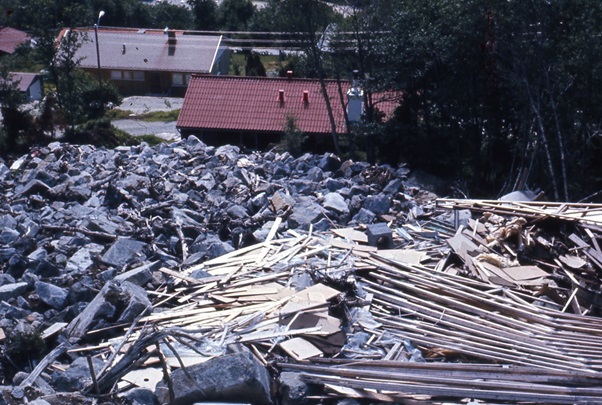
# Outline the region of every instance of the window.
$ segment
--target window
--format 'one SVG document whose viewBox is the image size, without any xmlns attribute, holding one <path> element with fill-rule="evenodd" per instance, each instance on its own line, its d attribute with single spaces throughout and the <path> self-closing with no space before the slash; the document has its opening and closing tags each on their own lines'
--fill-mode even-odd
<svg viewBox="0 0 602 405">
<path fill-rule="evenodd" d="M 144 81 L 144 72 L 142 71 L 128 71 L 112 70 L 111 73 L 111 79 L 113 80 L 136 81 Z"/>
<path fill-rule="evenodd" d="M 172 73 L 172 85 L 177 86 L 185 86 L 189 84 L 191 76 L 191 73 Z"/>
<path fill-rule="evenodd" d="M 184 85 L 184 74 L 182 73 L 172 73 L 172 85 L 176 86 L 180 86 Z"/>
</svg>

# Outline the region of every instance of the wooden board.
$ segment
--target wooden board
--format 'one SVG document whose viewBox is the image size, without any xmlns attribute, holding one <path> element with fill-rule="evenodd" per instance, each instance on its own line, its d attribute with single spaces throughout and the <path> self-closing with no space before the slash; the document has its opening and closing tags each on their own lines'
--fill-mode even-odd
<svg viewBox="0 0 602 405">
<path fill-rule="evenodd" d="M 292 329 L 296 329 L 316 327 L 320 328 L 319 334 L 326 336 L 339 332 L 341 327 L 341 323 L 340 319 L 328 315 L 326 307 L 322 311 L 315 313 L 302 313 L 294 318 L 288 327 Z"/>
<path fill-rule="evenodd" d="M 352 228 L 342 228 L 340 229 L 334 229 L 332 232 L 340 237 L 361 243 L 368 243 L 368 239 L 367 235 L 363 232 L 356 230 Z"/>
<path fill-rule="evenodd" d="M 323 354 L 323 352 L 311 343 L 303 338 L 297 337 L 283 342 L 282 341 L 279 345 L 284 351 L 296 360 L 299 361 L 305 360 L 314 357 L 321 357 Z"/>
<path fill-rule="evenodd" d="M 538 279 L 546 277 L 550 275 L 547 272 L 536 266 L 518 266 L 514 267 L 507 267 L 502 270 L 507 274 L 514 280 L 518 282 L 522 281 Z"/>
<path fill-rule="evenodd" d="M 429 259 L 429 257 L 426 253 L 411 249 L 391 249 L 387 250 L 379 250 L 378 253 L 381 256 L 389 259 L 406 263 L 418 265 L 425 261 Z"/>
<path fill-rule="evenodd" d="M 46 339 L 64 330 L 64 329 L 67 325 L 67 323 L 63 322 L 57 322 L 52 325 L 46 329 L 42 332 L 42 339 Z M 0 340 L 2 340 L 1 337 Z"/>
<path fill-rule="evenodd" d="M 342 240 L 336 239 L 332 239 L 331 242 L 331 246 L 337 248 L 355 250 L 360 251 L 371 252 L 375 252 L 379 250 L 375 247 L 356 244 L 346 242 Z"/>
<path fill-rule="evenodd" d="M 126 374 L 122 379 L 141 388 L 146 388 L 152 391 L 154 391 L 156 384 L 161 381 L 163 377 L 163 371 L 157 368 L 146 368 L 144 369 L 140 369 L 134 370 Z"/>
<path fill-rule="evenodd" d="M 577 256 L 569 255 L 561 255 L 560 254 L 559 259 L 562 263 L 570 268 L 575 269 L 580 269 L 584 267 L 587 263 L 586 261 Z"/>
</svg>

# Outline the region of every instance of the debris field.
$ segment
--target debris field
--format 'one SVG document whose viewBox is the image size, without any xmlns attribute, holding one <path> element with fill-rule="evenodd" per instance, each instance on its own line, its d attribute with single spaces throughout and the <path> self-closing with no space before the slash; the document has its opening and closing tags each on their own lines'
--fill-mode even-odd
<svg viewBox="0 0 602 405">
<path fill-rule="evenodd" d="M 187 404 L 216 401 L 262 404 L 369 403 L 602 403 L 602 334 L 600 277 L 602 270 L 602 205 L 531 201 L 442 199 L 414 179 L 409 168 L 339 160 L 335 155 L 305 155 L 295 158 L 286 153 L 243 154 L 233 146 L 212 148 L 192 137 L 169 145 L 121 147 L 113 150 L 56 143 L 32 151 L 8 166 L 0 161 L 0 278 L 3 399 L 6 403 L 160 403 Z"/>
</svg>

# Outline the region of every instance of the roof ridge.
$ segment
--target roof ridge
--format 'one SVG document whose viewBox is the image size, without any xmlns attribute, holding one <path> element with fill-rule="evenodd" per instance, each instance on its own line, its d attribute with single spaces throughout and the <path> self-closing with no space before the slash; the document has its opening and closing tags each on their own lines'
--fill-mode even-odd
<svg viewBox="0 0 602 405">
<path fill-rule="evenodd" d="M 199 73 L 195 73 L 191 75 L 194 77 L 210 78 L 212 80 L 237 80 L 235 79 L 244 80 L 271 81 L 296 82 L 319 82 L 319 78 L 315 78 L 293 77 L 292 78 L 284 77 L 253 76 L 222 75 L 212 75 Z M 327 82 L 338 82 L 337 79 L 323 79 Z M 351 83 L 351 80 L 341 79 L 340 82 L 345 83 Z"/>
</svg>

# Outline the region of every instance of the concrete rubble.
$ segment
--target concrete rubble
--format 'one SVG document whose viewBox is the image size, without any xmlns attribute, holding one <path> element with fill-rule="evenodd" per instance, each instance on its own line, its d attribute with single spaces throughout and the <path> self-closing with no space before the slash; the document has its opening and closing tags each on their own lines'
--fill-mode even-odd
<svg viewBox="0 0 602 405">
<path fill-rule="evenodd" d="M 371 403 L 424 401 L 454 403 L 474 401 L 570 403 L 602 401 L 600 293 L 602 210 L 598 205 L 441 199 L 425 185 L 417 186 L 408 168 L 341 160 L 332 154 L 293 156 L 273 152 L 242 154 L 236 146 L 209 147 L 193 137 L 172 144 L 128 146 L 111 150 L 57 143 L 34 149 L 11 164 L 0 162 L 0 337 L 2 345 L 0 403 L 162 403 L 187 404 L 215 401 L 262 404 L 346 403 L 355 400 Z"/>
</svg>

